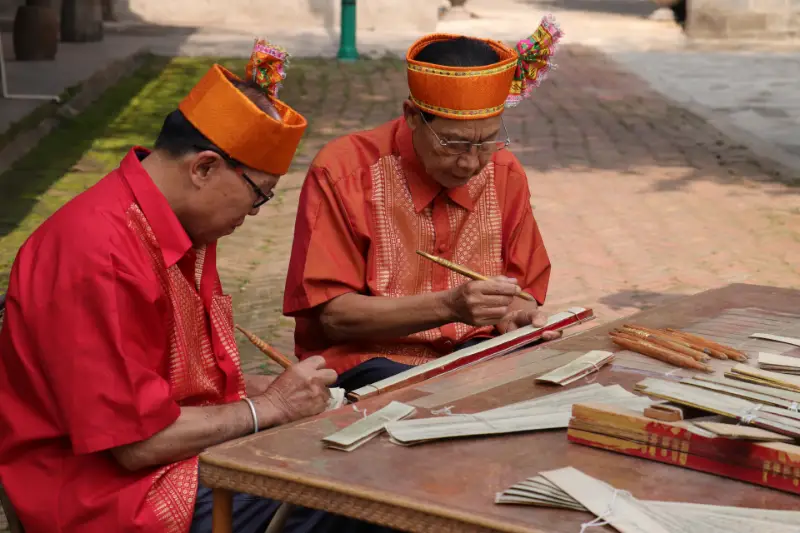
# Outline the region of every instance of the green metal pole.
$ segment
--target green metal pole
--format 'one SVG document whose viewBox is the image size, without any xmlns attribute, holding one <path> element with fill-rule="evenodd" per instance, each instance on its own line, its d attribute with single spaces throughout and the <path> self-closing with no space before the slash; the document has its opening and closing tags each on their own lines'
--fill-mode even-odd
<svg viewBox="0 0 800 533">
<path fill-rule="evenodd" d="M 356 47 L 356 0 L 341 0 L 341 23 L 340 46 L 337 57 L 342 61 L 356 61 L 359 57 Z"/>
</svg>

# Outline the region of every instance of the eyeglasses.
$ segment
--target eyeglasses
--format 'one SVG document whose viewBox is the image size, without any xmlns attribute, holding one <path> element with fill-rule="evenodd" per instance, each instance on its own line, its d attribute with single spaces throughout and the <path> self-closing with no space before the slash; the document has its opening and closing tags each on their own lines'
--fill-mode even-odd
<svg viewBox="0 0 800 533">
<path fill-rule="evenodd" d="M 274 192 L 272 191 L 264 193 L 261 188 L 256 185 L 242 169 L 241 166 L 234 166 L 234 170 L 248 183 L 255 193 L 257 198 L 251 207 L 254 209 L 263 205 L 274 197 Z"/>
<path fill-rule="evenodd" d="M 421 112 L 419 116 L 437 140 L 443 151 L 449 155 L 462 155 L 470 152 L 472 147 L 476 147 L 479 155 L 486 155 L 491 154 L 506 148 L 510 145 L 510 139 L 504 123 L 501 117 L 501 123 L 506 139 L 503 141 L 486 141 L 479 143 L 474 143 L 470 141 L 459 141 L 447 140 L 440 138 L 427 121 Z"/>
<path fill-rule="evenodd" d="M 252 206 L 252 209 L 258 208 L 266 203 L 274 197 L 274 192 L 272 191 L 265 193 L 252 180 L 243 170 L 244 165 L 243 165 L 226 154 L 221 152 L 217 149 L 211 148 L 207 146 L 195 146 L 195 149 L 202 151 L 211 151 L 217 154 L 224 159 L 227 164 L 232 167 L 236 174 L 243 178 L 253 190 L 256 195 L 256 199 Z"/>
</svg>

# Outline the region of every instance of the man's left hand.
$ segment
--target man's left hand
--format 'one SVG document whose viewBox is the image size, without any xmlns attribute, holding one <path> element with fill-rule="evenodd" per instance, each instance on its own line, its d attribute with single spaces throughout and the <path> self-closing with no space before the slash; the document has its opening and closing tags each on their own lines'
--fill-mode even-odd
<svg viewBox="0 0 800 533">
<path fill-rule="evenodd" d="M 273 383 L 277 376 L 273 375 L 244 374 L 244 378 L 247 397 L 253 397 L 258 396 L 266 392 L 267 388 Z"/>
<path fill-rule="evenodd" d="M 547 321 L 547 315 L 537 308 L 535 309 L 523 309 L 510 312 L 496 327 L 501 335 L 525 326 L 532 325 L 535 327 L 542 327 L 546 325 Z M 549 341 L 561 338 L 564 332 L 560 331 L 547 331 L 542 334 L 542 341 Z"/>
</svg>

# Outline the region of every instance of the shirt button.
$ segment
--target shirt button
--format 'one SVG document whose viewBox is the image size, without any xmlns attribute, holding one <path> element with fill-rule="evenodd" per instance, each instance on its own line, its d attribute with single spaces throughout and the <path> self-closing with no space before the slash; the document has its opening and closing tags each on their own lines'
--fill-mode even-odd
<svg viewBox="0 0 800 533">
<path fill-rule="evenodd" d="M 438 252 L 441 253 L 443 253 L 447 251 L 447 245 L 445 244 L 441 244 L 438 248 Z"/>
<path fill-rule="evenodd" d="M 444 347 L 449 349 L 452 348 L 453 344 L 454 343 L 450 340 L 445 340 L 443 343 Z"/>
<path fill-rule="evenodd" d="M 217 359 L 220 361 L 221 361 L 225 359 L 225 355 L 224 353 L 220 353 L 217 355 Z"/>
</svg>

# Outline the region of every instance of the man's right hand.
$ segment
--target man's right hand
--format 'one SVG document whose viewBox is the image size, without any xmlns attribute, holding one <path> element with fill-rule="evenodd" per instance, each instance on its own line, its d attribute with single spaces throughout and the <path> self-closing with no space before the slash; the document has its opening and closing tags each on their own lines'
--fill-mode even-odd
<svg viewBox="0 0 800 533">
<path fill-rule="evenodd" d="M 497 276 L 485 281 L 471 281 L 461 285 L 449 291 L 446 297 L 446 304 L 455 317 L 454 321 L 461 322 L 474 326 L 480 326 L 495 325 L 505 317 L 514 298 L 521 290 L 516 280 L 502 276 Z"/>
<path fill-rule="evenodd" d="M 286 423 L 318 414 L 326 409 L 330 398 L 328 387 L 336 381 L 337 373 L 333 370 L 325 367 L 325 360 L 320 356 L 313 356 L 298 363 L 288 368 L 269 386 L 264 394 L 252 399 L 258 410 L 259 421 L 272 421 L 277 425 Z"/>
</svg>

